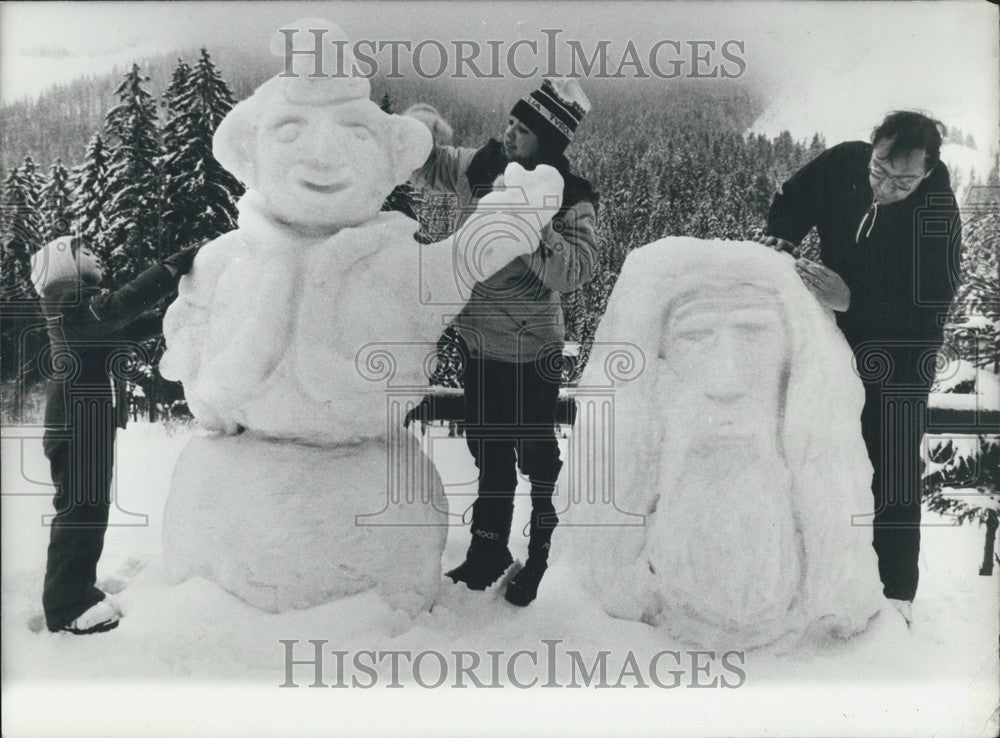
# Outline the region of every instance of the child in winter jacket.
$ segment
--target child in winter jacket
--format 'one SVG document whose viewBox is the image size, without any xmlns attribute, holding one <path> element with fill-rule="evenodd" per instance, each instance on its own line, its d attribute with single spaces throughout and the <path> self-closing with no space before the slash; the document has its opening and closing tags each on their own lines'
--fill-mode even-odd
<svg viewBox="0 0 1000 738">
<path fill-rule="evenodd" d="M 96 569 L 103 547 L 108 520 L 116 428 L 126 425 L 127 405 L 123 379 L 114 375 L 115 368 L 126 356 L 131 345 L 162 332 L 162 315 L 151 308 L 175 291 L 179 276 L 189 271 L 198 247 L 184 250 L 155 265 L 116 291 L 99 290 L 104 268 L 96 254 L 82 240 L 66 236 L 49 243 L 32 256 L 32 280 L 47 320 L 50 346 L 40 362 L 42 374 L 48 377 L 44 445 L 56 491 L 42 602 L 48 630 L 82 634 L 104 632 L 117 626 L 121 613 L 96 585 Z"/>
<path fill-rule="evenodd" d="M 588 282 L 600 257 L 596 229 L 598 196 L 588 181 L 572 173 L 564 153 L 591 104 L 577 81 L 572 79 L 548 80 L 514 104 L 504 128 L 503 142 L 493 139 L 477 150 L 436 145 L 424 165 L 410 179 L 415 185 L 459 197 L 459 221 L 467 218 L 481 197 L 503 185 L 501 175 L 510 161 L 531 169 L 542 163 L 554 167 L 564 179 L 562 206 L 542 233 L 541 246 L 529 256 L 516 259 L 490 278 L 478 283 L 454 324 L 467 349 L 463 378 L 467 443 L 479 470 L 479 494 L 472 507 L 471 542 L 464 562 L 445 575 L 475 590 L 484 590 L 502 576 L 513 561 L 509 546 L 518 469 L 531 480 L 531 510 L 527 562 L 509 581 L 504 598 L 513 605 L 526 606 L 534 600 L 547 565 L 551 538 L 559 518 L 552 500 L 562 463 L 555 430 L 565 332 L 560 293 L 572 292 Z M 419 105 L 407 111 L 429 126 L 436 137 L 451 130 L 430 106 Z"/>
</svg>

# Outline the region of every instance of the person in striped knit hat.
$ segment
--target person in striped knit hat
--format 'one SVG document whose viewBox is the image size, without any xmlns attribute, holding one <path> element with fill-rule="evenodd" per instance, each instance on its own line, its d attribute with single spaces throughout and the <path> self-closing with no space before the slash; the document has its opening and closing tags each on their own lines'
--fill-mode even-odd
<svg viewBox="0 0 1000 738">
<path fill-rule="evenodd" d="M 474 286 L 471 298 L 453 322 L 466 347 L 464 374 L 466 439 L 479 471 L 477 499 L 472 506 L 471 543 L 464 562 L 445 575 L 475 590 L 483 590 L 498 580 L 513 562 L 509 544 L 518 468 L 531 481 L 531 511 L 527 562 L 509 582 L 505 596 L 513 604 L 524 606 L 534 600 L 547 564 L 551 538 L 558 519 L 552 499 L 562 463 L 555 433 L 556 415 L 565 333 L 560 294 L 573 291 L 589 281 L 599 257 L 596 229 L 598 197 L 590 182 L 572 173 L 565 152 L 591 105 L 576 79 L 545 79 L 540 86 L 516 102 L 509 114 L 501 140 L 492 139 L 478 149 L 436 145 L 424 165 L 413 174 L 412 183 L 434 191 L 458 195 L 460 226 L 483 196 L 502 184 L 502 173 L 510 161 L 531 169 L 542 163 L 558 169 L 564 182 L 562 207 L 542 233 L 541 247 L 528 256 L 516 259 L 498 273 Z M 436 121 L 423 103 L 408 112 L 435 130 L 451 130 L 445 121 Z"/>
</svg>

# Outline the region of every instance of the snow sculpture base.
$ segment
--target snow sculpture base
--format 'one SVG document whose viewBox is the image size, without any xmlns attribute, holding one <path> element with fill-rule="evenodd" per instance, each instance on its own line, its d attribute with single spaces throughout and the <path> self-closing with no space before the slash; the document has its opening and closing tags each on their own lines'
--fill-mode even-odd
<svg viewBox="0 0 1000 738">
<path fill-rule="evenodd" d="M 164 518 L 164 559 L 167 576 L 175 583 L 194 575 L 203 576 L 258 608 L 271 612 L 308 607 L 374 588 L 393 606 L 415 614 L 433 603 L 441 580 L 440 563 L 447 532 L 447 505 L 439 476 L 414 437 L 403 433 L 394 440 L 400 457 L 406 459 L 411 473 L 400 500 L 391 502 L 387 491 L 387 451 L 385 439 L 331 447 L 316 447 L 243 435 L 196 437 L 183 451 L 176 465 Z"/>
</svg>

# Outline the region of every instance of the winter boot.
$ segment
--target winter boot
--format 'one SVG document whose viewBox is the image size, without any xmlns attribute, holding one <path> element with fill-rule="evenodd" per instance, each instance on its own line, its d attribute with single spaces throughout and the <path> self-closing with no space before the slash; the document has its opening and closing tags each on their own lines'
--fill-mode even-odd
<svg viewBox="0 0 1000 738">
<path fill-rule="evenodd" d="M 514 561 L 508 547 L 509 534 L 513 511 L 512 501 L 481 498 L 473 505 L 472 540 L 464 562 L 445 574 L 456 583 L 463 582 L 471 590 L 484 590 L 495 582 Z"/>
<path fill-rule="evenodd" d="M 530 536 L 528 548 L 528 557 L 524 567 L 508 582 L 505 597 L 507 602 L 522 607 L 526 606 L 536 599 L 539 585 L 546 570 L 552 534 L 555 527 L 554 513 L 543 517 L 533 512 L 530 527 Z"/>
<path fill-rule="evenodd" d="M 912 602 L 910 601 L 891 598 L 888 598 L 890 602 L 894 607 L 902 616 L 905 621 L 908 629 L 912 626 L 913 619 L 912 610 Z"/>
<path fill-rule="evenodd" d="M 495 582 L 514 561 L 506 544 L 482 538 L 482 534 L 487 532 L 476 528 L 473 532 L 473 539 L 463 563 L 445 574 L 456 583 L 463 582 L 472 590 L 484 590 Z"/>
<path fill-rule="evenodd" d="M 62 632 L 66 632 L 76 635 L 86 635 L 107 632 L 117 627 L 122 614 L 115 604 L 110 599 L 106 598 L 97 603 L 71 622 L 58 630 Z"/>
<path fill-rule="evenodd" d="M 537 598 L 537 593 L 540 582 L 547 568 L 547 562 L 538 563 L 529 558 L 525 565 L 509 582 L 505 594 L 506 601 L 516 606 L 525 607 Z"/>
</svg>

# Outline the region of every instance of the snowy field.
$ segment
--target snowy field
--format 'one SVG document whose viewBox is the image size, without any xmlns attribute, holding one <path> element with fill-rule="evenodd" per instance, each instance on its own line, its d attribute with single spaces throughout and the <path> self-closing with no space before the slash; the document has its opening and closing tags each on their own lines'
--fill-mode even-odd
<svg viewBox="0 0 1000 738">
<path fill-rule="evenodd" d="M 815 644 L 786 654 L 777 648 L 746 652 L 738 689 L 717 686 L 737 679 L 713 660 L 698 674 L 684 648 L 648 625 L 609 618 L 580 589 L 568 560 L 556 557 L 532 606 L 522 610 L 509 605 L 496 592 L 474 593 L 443 580 L 438 605 L 412 622 L 369 593 L 305 610 L 275 615 L 259 612 L 202 578 L 172 586 L 162 578 L 161 517 L 174 462 L 193 431 L 136 423 L 118 438 L 117 501 L 99 574 L 106 589 L 115 590 L 126 616 L 117 630 L 88 638 L 37 632 L 47 533 L 42 517 L 51 512 L 48 470 L 36 431 L 6 428 L 2 446 L 2 644 L 4 736 L 415 734 L 450 735 L 570 734 L 591 735 L 829 735 L 990 736 L 998 734 L 998 575 L 978 577 L 984 534 L 978 527 L 954 527 L 938 515 L 926 514 L 920 565 L 921 583 L 910 632 L 892 608 L 884 609 L 858 638 Z M 371 689 L 285 689 L 284 639 L 296 641 L 295 659 L 311 658 L 310 639 L 328 640 L 323 649 L 347 651 L 344 676 L 370 680 L 350 665 L 358 651 L 439 651 L 451 669 L 443 686 L 429 689 L 413 682 L 412 669 L 400 668 L 403 689 L 392 689 L 388 661 L 378 662 L 377 686 Z M 626 674 L 622 688 L 515 688 L 506 674 L 511 654 L 521 649 L 538 653 L 540 667 L 534 669 L 530 656 L 521 657 L 513 674 L 521 682 L 579 683 L 566 652 L 577 650 L 589 666 L 601 649 L 609 651 L 607 684 L 617 683 L 629 652 L 644 666 L 658 650 L 681 650 L 681 662 L 660 669 L 680 669 L 676 687 L 640 686 Z M 475 471 L 462 439 L 447 439 L 437 427 L 433 452 L 456 515 L 471 503 Z M 477 651 L 485 665 L 476 672 L 489 683 L 488 651 L 503 651 L 498 689 L 457 688 L 453 651 Z M 461 561 L 469 534 L 456 518 L 443 559 L 447 567 Z M 512 550 L 523 561 L 527 542 L 519 533 L 528 517 L 526 490 L 520 489 Z M 420 671 L 424 685 L 438 681 L 439 661 L 428 657 Z M 313 681 L 313 666 L 295 666 L 294 681 L 303 688 Z M 561 640 L 550 675 L 543 640 Z M 324 663 L 325 684 L 337 681 L 331 655 Z M 693 688 L 720 678 L 716 688 Z M 289 540 L 289 557 L 295 557 L 295 540 Z M 718 644 L 719 653 L 740 645 Z"/>
</svg>

